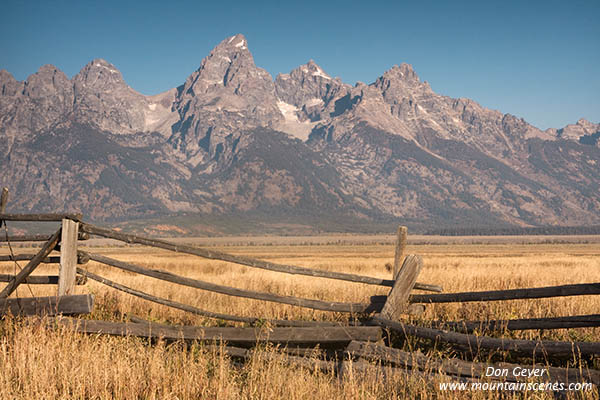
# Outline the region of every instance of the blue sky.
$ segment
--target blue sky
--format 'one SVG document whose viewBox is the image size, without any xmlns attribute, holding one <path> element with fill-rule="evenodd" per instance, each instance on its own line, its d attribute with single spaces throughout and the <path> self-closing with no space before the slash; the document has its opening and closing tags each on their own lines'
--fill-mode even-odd
<svg viewBox="0 0 600 400">
<path fill-rule="evenodd" d="M 313 59 L 328 73 L 352 85 L 358 81 L 370 83 L 392 66 L 404 62 L 412 64 L 422 80 L 427 80 L 436 92 L 453 97 L 468 97 L 488 107 L 516 115 L 541 128 L 561 127 L 583 117 L 594 122 L 600 121 L 600 1 L 443 1 L 369 1 L 238 2 L 162 1 L 24 1 L 3 0 L 0 6 L 0 69 L 5 69 L 22 81 L 44 64 L 54 64 L 71 77 L 93 58 L 104 58 L 117 66 L 130 86 L 145 94 L 155 94 L 182 84 L 214 46 L 227 37 L 237 33 L 245 34 L 256 63 L 274 76 Z"/>
</svg>

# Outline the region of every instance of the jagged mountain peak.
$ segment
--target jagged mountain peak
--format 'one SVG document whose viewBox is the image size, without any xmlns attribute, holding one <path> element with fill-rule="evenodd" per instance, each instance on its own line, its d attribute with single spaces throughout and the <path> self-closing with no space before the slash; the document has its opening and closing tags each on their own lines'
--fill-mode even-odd
<svg viewBox="0 0 600 400">
<path fill-rule="evenodd" d="M 311 59 L 305 64 L 299 66 L 286 74 L 280 74 L 276 77 L 275 84 L 278 97 L 281 101 L 294 106 L 302 108 L 306 105 L 312 107 L 325 104 L 334 97 L 339 95 L 339 91 L 347 91 L 350 87 L 337 78 L 333 78 L 326 73 L 316 62 Z"/>
<path fill-rule="evenodd" d="M 88 65 L 105 66 L 103 67 L 115 68 L 113 64 L 104 59 L 100 58 L 95 58 L 89 63 L 88 64 Z"/>
<path fill-rule="evenodd" d="M 34 73 L 29 76 L 24 83 L 25 87 L 25 94 L 27 95 L 31 94 L 32 89 L 34 91 L 41 86 L 50 87 L 61 87 L 61 89 L 65 89 L 71 85 L 70 81 L 64 72 L 63 72 L 55 66 L 51 64 L 45 64 L 40 67 L 37 72 Z"/>
<path fill-rule="evenodd" d="M 0 81 L 9 80 L 15 80 L 14 76 L 11 73 L 5 69 L 0 69 Z"/>
<path fill-rule="evenodd" d="M 272 78 L 265 70 L 256 67 L 253 57 L 247 46 L 247 40 L 243 34 L 237 34 L 226 39 L 221 42 L 212 50 L 208 56 L 203 59 L 197 71 L 188 77 L 184 86 L 186 93 L 195 95 L 208 93 L 223 87 L 230 87 L 239 92 L 247 80 L 263 80 L 267 79 L 272 82 Z"/>
<path fill-rule="evenodd" d="M 203 59 L 201 64 L 199 70 L 206 69 L 213 64 L 226 65 L 228 64 L 239 63 L 247 60 L 254 67 L 254 61 L 251 53 L 248 48 L 248 42 L 244 35 L 240 34 L 235 35 L 225 39 L 215 46 L 208 56 Z"/>
<path fill-rule="evenodd" d="M 55 66 L 51 64 L 45 64 L 40 67 L 37 72 L 36 72 L 32 74 L 27 78 L 26 82 L 30 82 L 36 77 L 43 76 L 47 76 L 58 75 L 63 76 L 68 80 L 69 80 L 64 73 L 64 72 Z"/>
<path fill-rule="evenodd" d="M 120 71 L 112 64 L 105 60 L 100 58 L 98 58 L 91 61 L 82 68 L 78 74 L 74 76 L 73 81 L 75 84 L 76 90 L 81 88 L 81 86 L 87 86 L 98 87 L 107 85 L 112 86 L 116 85 L 123 86 L 127 86 Z"/>
<path fill-rule="evenodd" d="M 317 78 L 330 79 L 332 78 L 329 75 L 324 72 L 324 70 L 311 59 L 305 64 L 297 68 L 297 70 L 298 70 L 304 74 L 312 76 Z"/>
<path fill-rule="evenodd" d="M 237 34 L 223 40 L 220 44 L 216 46 L 215 50 L 230 49 L 239 52 L 246 50 L 248 50 L 246 37 L 242 34 Z"/>
<path fill-rule="evenodd" d="M 297 67 L 288 73 L 282 73 L 277 75 L 276 80 L 284 81 L 285 80 L 291 79 L 299 81 L 302 81 L 307 79 L 316 81 L 329 80 L 333 80 L 333 78 L 324 71 L 314 60 L 310 59 L 306 64 L 303 64 Z"/>
<path fill-rule="evenodd" d="M 0 96 L 14 96 L 19 90 L 23 83 L 16 80 L 11 73 L 3 69 L 0 72 Z"/>
<path fill-rule="evenodd" d="M 591 122 L 584 118 L 580 118 L 575 124 L 569 124 L 560 129 L 550 128 L 545 131 L 548 134 L 561 139 L 573 140 L 588 144 L 600 144 L 600 123 L 594 124 L 596 123 Z"/>
<path fill-rule="evenodd" d="M 82 68 L 80 72 L 84 70 L 97 69 L 103 69 L 101 68 L 107 69 L 114 70 L 113 73 L 117 72 L 121 73 L 120 72 L 116 67 L 115 65 L 106 60 L 102 58 L 95 58 L 90 61 Z"/>
<path fill-rule="evenodd" d="M 51 64 L 46 64 L 41 66 L 40 67 L 37 72 L 38 73 L 59 72 L 58 71 L 63 72 L 55 66 Z"/>
<path fill-rule="evenodd" d="M 173 125 L 173 135 L 170 140 L 174 147 L 180 150 L 193 166 L 205 161 L 207 155 L 212 156 L 221 150 L 224 142 L 230 135 L 258 127 L 270 126 L 283 118 L 276 104 L 275 87 L 271 75 L 265 70 L 256 66 L 247 45 L 245 36 L 238 34 L 223 40 L 202 61 L 199 68 L 187 78 L 185 84 L 179 87 L 174 103 L 174 108 L 179 114 L 180 123 Z"/>
<path fill-rule="evenodd" d="M 599 123 L 594 123 L 584 118 L 580 118 L 577 122 L 576 124 L 585 128 L 590 129 L 596 129 L 596 127 L 600 125 Z"/>
<path fill-rule="evenodd" d="M 421 82 L 418 76 L 411 64 L 403 63 L 399 65 L 395 65 L 384 73 L 382 76 L 377 79 L 374 85 L 383 88 L 395 85 L 401 85 L 407 87 L 430 87 L 426 82 Z"/>
<path fill-rule="evenodd" d="M 427 82 L 421 82 L 417 74 L 410 64 L 403 63 L 399 65 L 395 65 L 378 78 L 370 86 L 377 88 L 381 93 L 388 104 L 399 104 L 405 102 L 414 103 L 414 99 L 427 97 L 436 96 Z"/>
<path fill-rule="evenodd" d="M 517 224 L 598 223 L 600 202 L 598 177 L 600 126 L 584 119 L 544 136 L 523 119 L 486 108 L 469 99 L 444 97 L 432 91 L 409 64 L 395 65 L 370 84 L 358 83 L 354 88 L 329 75 L 313 59 L 274 79 L 255 64 L 245 35 L 233 35 L 218 43 L 183 85 L 156 96 L 145 97 L 127 86 L 119 70 L 107 60 L 93 59 L 71 81 L 53 65 L 44 66 L 25 81 L 18 83 L 8 71 L 0 71 L 0 160 L 6 168 L 0 182 L 20 188 L 18 208 L 51 211 L 70 203 L 95 216 L 125 217 L 155 212 L 252 213 L 291 213 L 302 218 L 319 213 L 323 215 L 357 216 L 367 224 L 369 218 L 469 224 L 504 222 Z"/>
<path fill-rule="evenodd" d="M 75 98 L 73 110 L 76 121 L 89 124 L 98 127 L 99 129 L 119 134 L 141 132 L 146 129 L 145 112 L 147 105 L 147 99 L 126 84 L 121 73 L 112 63 L 98 57 L 85 65 L 77 75 L 72 79 Z"/>
<path fill-rule="evenodd" d="M 351 87 L 345 84 L 338 78 L 332 78 L 312 59 L 305 64 L 299 66 L 287 74 L 279 74 L 275 81 L 275 88 L 278 100 L 278 107 L 284 117 L 283 123 L 276 128 L 305 141 L 316 124 L 329 119 L 336 111 L 336 100 L 346 95 Z"/>
<path fill-rule="evenodd" d="M 37 72 L 29 76 L 25 82 L 24 91 L 24 95 L 34 98 L 51 97 L 57 95 L 61 96 L 61 101 L 66 107 L 72 100 L 72 93 L 71 82 L 65 74 L 55 66 L 50 64 L 47 64 L 40 67 Z M 64 96 L 68 96 L 65 100 Z"/>
<path fill-rule="evenodd" d="M 25 81 L 19 82 L 9 73 L 4 71 L 0 72 L 0 132 L 6 133 L 8 137 L 17 137 L 21 140 L 27 140 L 30 134 L 46 129 L 70 112 L 73 102 L 73 92 L 72 83 L 65 74 L 53 65 L 48 64 L 40 67 L 38 71 L 30 75 Z"/>
<path fill-rule="evenodd" d="M 398 77 L 405 80 L 420 80 L 414 69 L 412 65 L 407 63 L 401 63 L 399 66 L 395 65 L 383 74 L 386 76 L 393 77 Z"/>
</svg>

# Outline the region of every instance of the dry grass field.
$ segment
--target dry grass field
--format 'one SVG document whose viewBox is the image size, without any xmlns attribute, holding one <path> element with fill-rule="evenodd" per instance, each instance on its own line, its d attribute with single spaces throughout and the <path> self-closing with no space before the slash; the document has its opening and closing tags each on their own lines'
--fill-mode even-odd
<svg viewBox="0 0 600 400">
<path fill-rule="evenodd" d="M 52 328 L 35 318 L 20 320 L 7 318 L 0 322 L 0 399 L 118 398 L 137 399 L 307 399 L 470 398 L 483 399 L 500 397 L 534 399 L 555 398 L 552 392 L 440 391 L 438 382 L 450 381 L 438 375 L 434 378 L 389 376 L 385 380 L 376 370 L 340 376 L 294 365 L 278 349 L 267 346 L 255 351 L 251 360 L 242 364 L 224 355 L 217 349 L 199 344 L 148 342 L 140 339 L 77 334 L 66 328 Z M 408 252 L 423 255 L 425 265 L 418 281 L 443 286 L 445 292 L 518 288 L 600 281 L 600 246 L 595 238 L 570 244 L 546 242 L 527 244 L 517 239 L 510 241 L 464 242 L 422 241 L 408 246 Z M 319 278 L 293 276 L 141 247 L 101 247 L 97 244 L 91 250 L 117 259 L 229 286 L 325 300 L 356 302 L 368 301 L 369 296 L 387 293 L 386 288 Z M 307 245 L 301 242 L 256 241 L 250 245 L 229 245 L 216 241 L 216 248 L 226 252 L 308 267 L 391 278 L 384 265 L 393 260 L 393 246 L 387 239 L 350 243 L 339 240 Z M 166 298 L 216 312 L 265 318 L 345 321 L 348 316 L 253 300 L 229 297 L 155 280 L 91 262 L 84 268 L 114 281 Z M 600 311 L 600 296 L 579 296 L 566 298 L 475 303 L 428 305 L 424 314 L 409 321 L 425 325 L 434 320 L 507 319 L 591 314 Z M 129 313 L 153 321 L 171 324 L 217 326 L 225 323 L 154 304 L 90 281 L 76 292 L 96 294 L 96 306 L 93 314 L 84 318 L 125 321 Z M 569 330 L 506 332 L 501 335 L 514 338 L 558 340 L 600 341 L 600 328 L 582 328 Z M 449 347 L 411 339 L 397 344 L 410 351 L 418 348 L 431 358 L 468 356 Z M 56 294 L 54 286 L 22 285 L 18 290 L 18 297 Z M 482 352 L 473 355 L 477 361 L 504 361 L 531 363 L 525 359 L 515 359 L 501 353 Z M 582 360 L 575 356 L 556 365 L 600 369 L 599 358 Z M 598 398 L 598 391 L 569 392 L 567 398 Z M 34 274 L 56 274 L 57 266 L 43 265 Z M 0 273 L 14 273 L 14 264 L 0 262 Z M 17 252 L 32 252 L 18 247 Z"/>
</svg>

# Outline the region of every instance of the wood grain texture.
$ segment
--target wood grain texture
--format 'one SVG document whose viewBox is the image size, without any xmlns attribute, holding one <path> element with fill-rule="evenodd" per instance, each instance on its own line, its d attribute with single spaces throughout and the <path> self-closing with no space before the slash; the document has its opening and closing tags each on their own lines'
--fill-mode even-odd
<svg viewBox="0 0 600 400">
<path fill-rule="evenodd" d="M 600 283 L 586 283 L 584 284 L 576 284 L 534 288 L 513 289 L 507 290 L 486 291 L 434 294 L 416 294 L 410 296 L 410 302 L 417 303 L 437 303 L 460 302 L 489 301 L 542 298 L 585 295 L 596 295 L 600 294 Z"/>
<path fill-rule="evenodd" d="M 37 234 L 33 235 L 16 235 L 8 236 L 8 241 L 5 235 L 0 235 L 0 242 L 44 242 L 50 239 L 51 235 Z M 79 232 L 78 236 L 78 240 L 89 240 L 89 234 L 83 232 Z"/>
<path fill-rule="evenodd" d="M 58 283 L 58 296 L 68 295 L 73 293 L 75 286 L 76 274 L 76 270 L 78 262 L 77 246 L 78 232 L 78 222 L 68 219 L 62 219 L 62 230 L 60 246 L 59 282 Z"/>
<path fill-rule="evenodd" d="M 92 312 L 94 304 L 94 295 L 86 295 L 55 296 L 45 297 L 21 298 L 0 299 L 0 315 L 12 314 L 14 316 L 30 316 L 34 315 L 43 316 L 45 315 L 50 316 L 61 314 L 66 315 L 72 315 L 87 314 Z"/>
<path fill-rule="evenodd" d="M 21 261 L 28 261 L 34 258 L 36 254 L 19 254 L 15 255 L 4 255 L 0 256 L 0 262 Z M 40 262 L 50 264 L 60 264 L 60 256 L 51 256 L 45 258 Z M 85 264 L 89 261 L 89 257 L 85 254 L 78 252 L 77 259 L 77 264 Z"/>
<path fill-rule="evenodd" d="M 77 332 L 92 334 L 105 334 L 119 336 L 134 336 L 152 339 L 196 341 L 223 341 L 229 344 L 245 347 L 251 347 L 260 342 L 266 342 L 284 345 L 303 345 L 320 344 L 324 346 L 345 346 L 353 340 L 368 341 L 379 341 L 382 336 L 381 328 L 377 327 L 277 327 L 265 328 L 208 327 L 174 326 L 168 327 L 163 324 L 141 323 L 126 323 L 91 320 L 75 320 L 67 318 L 55 319 L 59 325 L 72 326 Z"/>
<path fill-rule="evenodd" d="M 550 341 L 516 340 L 501 338 L 494 338 L 454 332 L 448 332 L 436 329 L 421 327 L 402 323 L 383 318 L 379 316 L 374 316 L 372 321 L 377 324 L 405 335 L 419 337 L 435 341 L 440 341 L 452 344 L 465 346 L 476 352 L 479 349 L 483 349 L 512 352 L 530 356 L 534 355 L 563 356 L 572 356 L 573 354 L 590 355 L 596 355 L 600 354 L 600 342 L 568 342 Z"/>
<path fill-rule="evenodd" d="M 408 299 L 411 291 L 422 268 L 423 263 L 421 257 L 414 255 L 408 255 L 405 259 L 397 275 L 396 281 L 388 296 L 381 312 L 381 317 L 388 319 L 395 320 L 399 319 L 402 314 L 405 314 L 408 306 Z"/>
<path fill-rule="evenodd" d="M 0 256 L 0 262 L 23 261 L 29 261 L 35 257 L 35 254 L 15 254 L 14 256 L 12 255 L 4 255 Z M 57 265 L 60 261 L 60 257 L 46 257 L 40 262 L 45 263 L 57 263 Z"/>
<path fill-rule="evenodd" d="M 8 200 L 9 193 L 8 188 L 4 187 L 2 188 L 2 192 L 0 196 L 0 214 L 4 214 L 6 209 L 6 207 Z M 0 219 L 1 221 L 1 217 Z"/>
<path fill-rule="evenodd" d="M 57 275 L 29 275 L 23 283 L 28 284 L 43 284 L 54 285 L 58 284 L 59 278 Z M 0 274 L 0 282 L 9 282 L 15 278 L 15 275 L 7 274 Z M 82 276 L 76 276 L 76 285 L 83 285 L 87 282 L 87 278 Z"/>
<path fill-rule="evenodd" d="M 436 321 L 432 322 L 433 327 L 440 329 L 451 330 L 468 333 L 470 333 L 476 330 L 480 332 L 485 330 L 490 331 L 514 331 L 544 329 L 565 329 L 595 327 L 600 327 L 600 314 L 593 314 L 591 315 L 585 315 L 561 317 L 538 318 L 503 320 L 473 321 Z"/>
<path fill-rule="evenodd" d="M 407 235 L 407 227 L 403 226 L 399 226 L 397 233 L 397 237 L 395 251 L 395 255 L 393 269 L 393 277 L 395 281 L 402 266 L 404 259 L 406 251 Z"/>
</svg>

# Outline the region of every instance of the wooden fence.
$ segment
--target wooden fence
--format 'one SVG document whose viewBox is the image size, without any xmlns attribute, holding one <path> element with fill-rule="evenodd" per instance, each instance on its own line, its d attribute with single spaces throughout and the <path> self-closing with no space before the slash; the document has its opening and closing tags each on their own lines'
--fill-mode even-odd
<svg viewBox="0 0 600 400">
<path fill-rule="evenodd" d="M 472 335 L 475 330 L 508 330 L 600 327 L 599 314 L 568 317 L 493 321 L 474 321 L 432 322 L 432 327 L 415 326 L 401 322 L 404 315 L 423 311 L 423 305 L 434 303 L 492 301 L 600 294 L 600 283 L 592 283 L 536 288 L 456 293 L 442 293 L 442 287 L 416 281 L 423 265 L 421 257 L 405 253 L 407 232 L 405 226 L 398 229 L 392 280 L 360 275 L 312 269 L 293 265 L 279 264 L 247 257 L 234 255 L 198 246 L 184 245 L 100 227 L 84 222 L 81 214 L 5 214 L 8 192 L 4 189 L 0 206 L 0 220 L 6 227 L 6 221 L 61 222 L 60 228 L 52 235 L 9 236 L 6 229 L 1 242 L 38 241 L 43 244 L 36 254 L 13 254 L 0 257 L 0 261 L 28 261 L 16 275 L 0 275 L 0 282 L 9 282 L 0 293 L 0 314 L 78 314 L 91 312 L 94 302 L 93 295 L 73 296 L 74 286 L 92 280 L 145 300 L 206 317 L 257 325 L 267 322 L 273 326 L 281 326 L 265 336 L 258 328 L 222 328 L 180 327 L 149 323 L 132 316 L 131 323 L 117 323 L 98 321 L 57 320 L 59 324 L 69 324 L 82 333 L 104 333 L 116 335 L 132 335 L 150 338 L 158 337 L 189 340 L 212 340 L 219 338 L 232 344 L 250 346 L 260 341 L 291 345 L 345 345 L 356 357 L 384 361 L 406 357 L 400 350 L 367 344 L 382 338 L 381 328 L 407 336 L 412 336 L 463 347 L 501 350 L 525 355 L 566 356 L 572 354 L 595 356 L 600 354 L 600 342 L 550 342 L 515 340 Z M 148 268 L 79 249 L 77 240 L 86 240 L 92 235 L 145 246 L 282 273 L 381 286 L 392 288 L 386 296 L 371 296 L 369 303 L 352 303 L 320 300 L 241 289 L 177 275 L 167 271 Z M 84 266 L 89 260 L 151 278 L 226 295 L 291 305 L 325 311 L 350 313 L 354 327 L 332 322 L 277 320 L 266 321 L 259 316 L 249 317 L 218 313 L 162 298 L 123 285 L 88 271 Z M 22 284 L 57 284 L 57 296 L 48 298 L 7 299 L 18 286 Z M 30 274 L 42 263 L 59 263 L 58 276 L 34 276 Z M 577 376 L 598 382 L 598 371 Z M 439 365 L 444 374 L 454 371 L 442 360 Z M 437 292 L 433 294 L 412 294 L 414 289 Z M 558 371 L 556 375 L 569 377 L 569 371 Z M 411 369 L 418 370 L 420 361 L 416 360 Z M 472 371 L 481 371 L 482 366 L 470 366 Z M 60 256 L 50 256 L 53 250 L 60 250 Z"/>
</svg>

